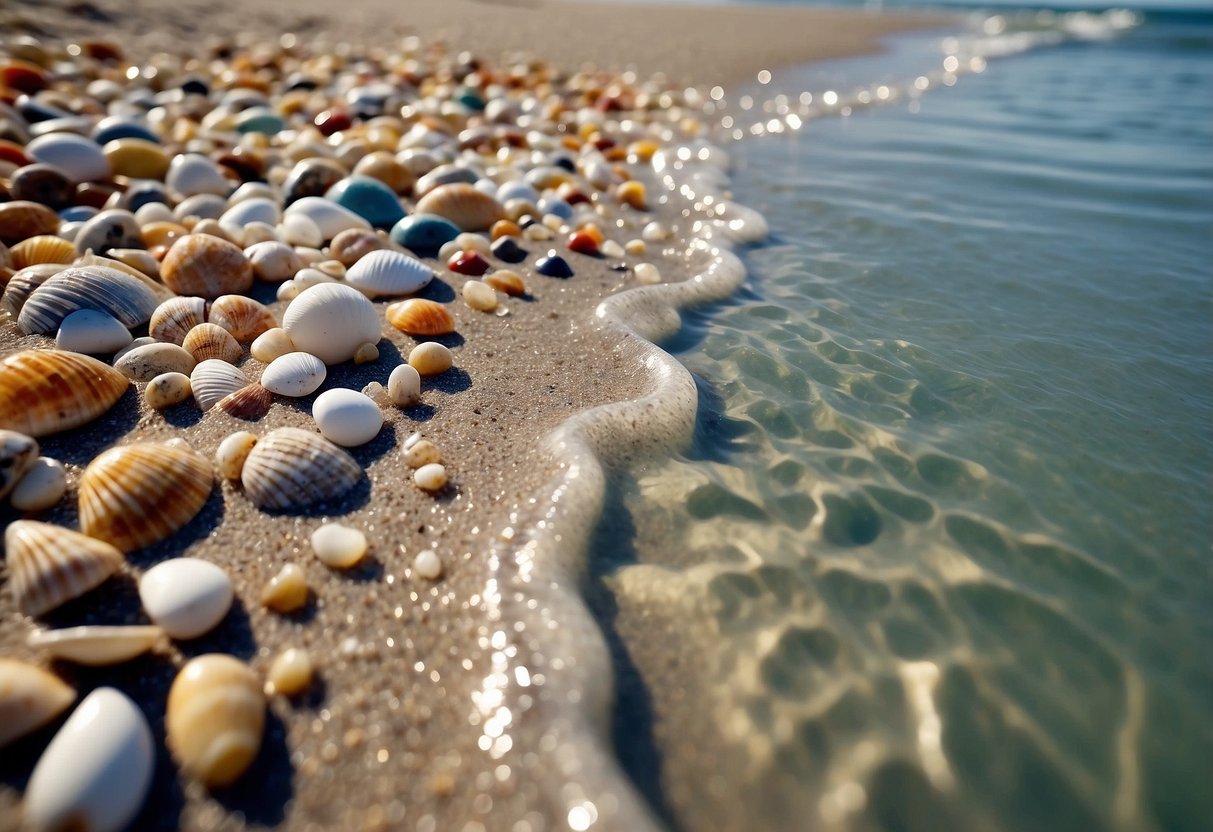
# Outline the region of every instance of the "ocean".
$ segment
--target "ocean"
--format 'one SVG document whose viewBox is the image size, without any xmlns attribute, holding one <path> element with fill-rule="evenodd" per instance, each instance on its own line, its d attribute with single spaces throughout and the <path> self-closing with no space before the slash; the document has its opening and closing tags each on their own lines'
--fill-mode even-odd
<svg viewBox="0 0 1213 832">
<path fill-rule="evenodd" d="M 763 213 L 772 231 L 767 241 L 741 249 L 748 282 L 730 301 L 683 314 L 684 328 L 664 345 L 694 374 L 700 392 L 695 443 L 682 454 L 616 471 L 590 553 L 586 594 L 611 643 L 620 685 L 613 737 L 623 767 L 660 816 L 678 830 L 1208 830 L 1213 824 L 1213 500 L 1213 11 L 1186 8 L 1081 13 L 1004 10 L 972 13 L 962 32 L 898 37 L 887 55 L 776 72 L 740 89 L 719 91 L 734 199 Z"/>
</svg>

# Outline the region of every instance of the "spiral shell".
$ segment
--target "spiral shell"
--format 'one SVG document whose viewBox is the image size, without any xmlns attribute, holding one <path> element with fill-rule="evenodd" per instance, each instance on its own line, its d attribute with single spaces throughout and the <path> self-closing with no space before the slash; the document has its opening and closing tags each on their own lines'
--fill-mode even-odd
<svg viewBox="0 0 1213 832">
<path fill-rule="evenodd" d="M 227 330 L 215 323 L 201 323 L 192 328 L 182 342 L 181 346 L 194 357 L 195 361 L 199 362 L 210 359 L 217 359 L 233 364 L 238 361 L 243 353 L 241 346 Z"/>
<path fill-rule="evenodd" d="M 438 186 L 421 198 L 416 205 L 416 213 L 434 214 L 448 219 L 464 231 L 488 231 L 495 222 L 506 218 L 505 211 L 497 200 L 467 183 L 453 183 Z"/>
<path fill-rule="evenodd" d="M 214 299 L 221 295 L 245 292 L 251 287 L 253 280 L 253 267 L 241 249 L 232 243 L 207 234 L 191 234 L 177 240 L 167 252 L 161 264 L 161 272 L 165 285 L 179 294 L 195 295 Z"/>
<path fill-rule="evenodd" d="M 206 654 L 193 659 L 184 666 L 174 681 L 169 693 L 166 717 L 167 742 L 172 755 L 184 773 L 210 787 L 228 785 L 242 775 L 259 751 L 264 731 L 266 704 L 261 682 L 251 669 L 236 659 L 224 654 Z"/>
<path fill-rule="evenodd" d="M 0 658 L 0 748 L 15 739 L 33 731 L 51 720 L 69 706 L 76 699 L 73 689 L 57 677 L 42 669 L 26 663 L 6 658 Z"/>
<path fill-rule="evenodd" d="M 18 520 L 9 524 L 5 533 L 6 557 L 13 594 L 20 609 L 29 616 L 39 616 L 97 587 L 126 563 L 122 552 L 109 543 L 63 527 L 30 520 Z"/>
<path fill-rule="evenodd" d="M 80 309 L 92 309 L 105 312 L 129 329 L 146 324 L 160 301 L 142 280 L 120 270 L 101 266 L 85 266 L 70 268 L 53 275 L 34 291 L 22 307 L 18 316 L 18 327 L 27 334 L 53 334 L 67 315 Z"/>
<path fill-rule="evenodd" d="M 383 296 L 395 296 L 411 294 L 419 291 L 430 283 L 434 276 L 434 270 L 412 257 L 398 251 L 380 250 L 370 252 L 357 261 L 348 271 L 345 277 L 347 283 L 372 298 Z"/>
<path fill-rule="evenodd" d="M 207 301 L 199 297 L 180 296 L 164 301 L 152 313 L 149 323 L 149 335 L 159 341 L 168 342 L 180 346 L 189 332 L 196 326 L 206 321 Z"/>
<path fill-rule="evenodd" d="M 270 433 L 256 444 L 246 459 L 240 476 L 246 494 L 253 503 L 265 510 L 291 510 L 339 497 L 353 487 L 364 476 L 361 467 L 346 451 L 319 435 L 297 428 L 281 428 Z"/>
<path fill-rule="evenodd" d="M 330 365 L 351 360 L 362 343 L 378 342 L 382 336 L 379 316 L 371 302 L 360 291 L 342 284 L 325 282 L 306 288 L 292 301 L 284 313 L 282 325 L 298 350 L 308 352 Z"/>
<path fill-rule="evenodd" d="M 242 420 L 253 421 L 260 419 L 268 412 L 272 404 L 273 398 L 271 393 L 259 383 L 252 383 L 226 396 L 215 405 L 215 409 Z"/>
<path fill-rule="evenodd" d="M 110 542 L 123 551 L 138 549 L 167 538 L 190 521 L 202 508 L 209 496 L 213 483 L 213 472 L 209 461 L 182 443 L 142 443 L 112 448 L 94 459 L 85 470 L 79 484 L 79 504 L 81 527 L 86 534 Z"/>
<path fill-rule="evenodd" d="M 208 321 L 228 331 L 236 341 L 243 343 L 252 341 L 266 331 L 279 325 L 274 316 L 266 306 L 251 298 L 241 295 L 223 295 L 212 302 Z"/>
<path fill-rule="evenodd" d="M 11 268 L 18 270 L 33 265 L 50 263 L 69 264 L 76 258 L 76 249 L 72 243 L 60 237 L 49 235 L 39 235 L 25 240 L 12 247 L 10 251 Z"/>
<path fill-rule="evenodd" d="M 455 322 L 449 311 L 441 303 L 419 298 L 413 298 L 387 306 L 387 320 L 396 328 L 410 335 L 433 336 L 455 332 Z"/>
<path fill-rule="evenodd" d="M 29 436 L 40 437 L 85 424 L 107 411 L 123 394 L 131 383 L 124 375 L 108 365 L 83 354 L 54 350 L 27 350 L 5 357 L 0 363 L 0 428 L 14 430 Z"/>
<path fill-rule="evenodd" d="M 209 359 L 199 363 L 190 374 L 192 392 L 200 408 L 205 412 L 229 395 L 247 386 L 250 382 L 243 372 L 229 363 L 218 359 Z"/>
</svg>

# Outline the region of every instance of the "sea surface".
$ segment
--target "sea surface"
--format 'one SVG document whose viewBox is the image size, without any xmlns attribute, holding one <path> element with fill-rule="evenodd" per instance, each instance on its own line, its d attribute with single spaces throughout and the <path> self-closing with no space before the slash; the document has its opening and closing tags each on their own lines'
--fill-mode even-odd
<svg viewBox="0 0 1213 832">
<path fill-rule="evenodd" d="M 684 331 L 667 345 L 696 376 L 701 390 L 696 443 L 683 454 L 618 473 L 590 557 L 587 593 L 612 642 L 621 684 L 613 739 L 626 770 L 666 821 L 683 830 L 1209 830 L 1213 824 L 1213 21 L 1200 10 L 1080 15 L 1004 10 L 970 16 L 957 38 L 934 33 L 899 39 L 889 55 L 791 71 L 722 94 L 717 115 L 727 114 L 735 199 L 762 212 L 773 230 L 768 242 L 744 250 L 748 286 L 727 304 L 686 314 Z"/>
</svg>

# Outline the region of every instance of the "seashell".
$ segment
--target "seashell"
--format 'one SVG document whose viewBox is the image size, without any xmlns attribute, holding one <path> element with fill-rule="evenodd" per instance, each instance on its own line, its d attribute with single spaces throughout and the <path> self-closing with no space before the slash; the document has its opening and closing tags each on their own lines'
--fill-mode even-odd
<svg viewBox="0 0 1213 832">
<path fill-rule="evenodd" d="M 352 287 L 336 283 L 324 283 L 305 289 L 288 306 L 283 316 L 283 328 L 290 337 L 298 350 L 310 353 L 330 365 L 350 360 L 361 345 L 367 342 L 378 342 L 382 336 L 379 316 L 371 302 L 360 292 Z"/>
<path fill-rule="evenodd" d="M 113 353 L 131 343 L 133 339 L 130 332 L 119 322 L 107 313 L 89 309 L 80 309 L 66 316 L 60 326 L 56 338 L 56 347 L 61 350 L 90 354 L 106 354 Z"/>
<path fill-rule="evenodd" d="M 57 677 L 36 666 L 8 658 L 0 658 L 0 748 L 17 738 L 33 731 L 50 721 L 69 706 L 74 700 L 76 695 L 73 689 Z"/>
<path fill-rule="evenodd" d="M 247 386 L 250 382 L 243 372 L 230 363 L 217 359 L 208 359 L 197 364 L 190 375 L 193 396 L 201 409 L 205 412 L 229 395 Z"/>
<path fill-rule="evenodd" d="M 211 305 L 208 321 L 228 331 L 235 340 L 242 343 L 252 341 L 269 329 L 277 327 L 277 322 L 272 313 L 267 307 L 251 298 L 241 295 L 223 295 L 215 300 Z"/>
<path fill-rule="evenodd" d="M 327 372 L 324 362 L 315 356 L 305 352 L 291 352 L 274 359 L 265 369 L 261 378 L 261 384 L 270 392 L 290 397 L 298 397 L 310 395 L 324 382 Z"/>
<path fill-rule="evenodd" d="M 129 329 L 145 325 L 160 301 L 155 294 L 139 279 L 119 270 L 100 266 L 79 266 L 64 270 L 52 276 L 33 292 L 21 308 L 17 322 L 22 331 L 28 334 L 50 334 L 56 332 L 66 316 L 80 309 L 92 309 L 107 313 Z"/>
<path fill-rule="evenodd" d="M 443 564 L 437 553 L 430 549 L 425 549 L 418 553 L 413 562 L 412 567 L 413 572 L 419 577 L 426 580 L 437 580 L 443 574 Z"/>
<path fill-rule="evenodd" d="M 162 260 L 161 272 L 165 285 L 179 294 L 197 295 L 213 299 L 221 295 L 246 292 L 251 286 L 254 278 L 252 266 L 241 249 L 232 243 L 213 236 L 202 234 L 192 234 L 175 241 Z"/>
<path fill-rule="evenodd" d="M 423 377 L 441 374 L 453 366 L 453 357 L 450 350 L 443 345 L 436 342 L 426 342 L 419 344 L 410 351 L 408 358 L 408 364 L 414 368 Z"/>
<path fill-rule="evenodd" d="M 189 376 L 179 372 L 167 372 L 155 376 L 148 384 L 144 391 L 144 397 L 150 407 L 157 410 L 181 403 L 190 397 L 192 393 L 192 386 Z"/>
<path fill-rule="evenodd" d="M 414 473 L 414 483 L 423 490 L 433 492 L 441 490 L 447 483 L 447 475 L 445 467 L 438 463 L 432 463 L 421 466 Z"/>
<path fill-rule="evenodd" d="M 229 480 L 239 480 L 246 458 L 258 441 L 255 435 L 247 431 L 238 431 L 229 435 L 221 442 L 216 454 L 216 467 L 220 475 Z"/>
<path fill-rule="evenodd" d="M 110 164 L 100 146 L 91 139 L 71 133 L 57 132 L 39 136 L 28 143 L 24 148 L 25 152 L 32 160 L 52 166 L 60 170 L 74 183 L 108 180 L 112 174 Z"/>
<path fill-rule="evenodd" d="M 191 329 L 207 320 L 207 301 L 201 297 L 179 296 L 165 301 L 155 308 L 149 320 L 149 335 L 159 341 L 171 343 L 180 346 Z"/>
<path fill-rule="evenodd" d="M 35 464 L 39 457 L 39 446 L 36 440 L 31 437 L 13 430 L 0 429 L 0 500 L 8 495 Z"/>
<path fill-rule="evenodd" d="M 311 684 L 314 670 L 311 659 L 306 650 L 299 648 L 289 648 L 275 658 L 268 672 L 265 690 L 267 695 L 281 694 L 290 697 L 304 692 Z"/>
<path fill-rule="evenodd" d="M 204 506 L 213 485 L 213 472 L 208 461 L 183 443 L 140 443 L 110 449 L 94 459 L 84 471 L 79 484 L 79 505 L 81 528 L 86 534 L 111 543 L 124 551 L 139 549 L 167 538 L 190 521 Z"/>
<path fill-rule="evenodd" d="M 150 650 L 165 634 L 159 626 L 100 626 L 92 625 L 60 629 L 35 631 L 27 639 L 27 645 L 55 657 L 90 666 L 103 666 L 125 662 Z"/>
<path fill-rule="evenodd" d="M 67 484 L 65 467 L 58 460 L 40 456 L 19 480 L 10 497 L 10 503 L 15 510 L 26 512 L 33 512 L 45 510 L 57 504 L 66 491 Z"/>
<path fill-rule="evenodd" d="M 297 215 L 305 216 L 313 222 L 319 230 L 322 240 L 330 240 L 342 231 L 352 228 L 370 229 L 371 225 L 366 219 L 334 202 L 320 197 L 308 196 L 293 202 L 284 213 L 284 220 Z"/>
<path fill-rule="evenodd" d="M 369 176 L 351 175 L 334 184 L 326 193 L 325 198 L 363 218 L 372 226 L 380 228 L 389 228 L 404 217 L 405 213 L 394 191 L 382 182 Z"/>
<path fill-rule="evenodd" d="M 243 350 L 232 334 L 216 323 L 201 323 L 192 328 L 183 341 L 181 346 L 198 362 L 210 359 L 218 359 L 234 365 L 243 354 Z"/>
<path fill-rule="evenodd" d="M 486 231 L 497 221 L 506 218 L 505 211 L 497 200 L 466 183 L 452 183 L 438 186 L 419 200 L 416 206 L 416 212 L 420 214 L 434 214 L 447 219 L 464 231 Z"/>
<path fill-rule="evenodd" d="M 102 211 L 86 222 L 75 236 L 74 243 L 76 253 L 81 254 L 90 250 L 97 253 L 103 254 L 113 248 L 144 248 L 145 239 L 134 215 L 129 211 L 122 209 L 111 209 Z M 149 242 L 148 245 L 158 244 Z"/>
<path fill-rule="evenodd" d="M 255 421 L 261 418 L 269 411 L 273 401 L 271 393 L 258 383 L 253 383 L 225 397 L 215 405 L 215 409 L 224 412 L 233 417 L 248 421 Z"/>
<path fill-rule="evenodd" d="M 54 350 L 28 350 L 9 355 L 0 361 L 0 428 L 15 430 L 29 436 L 40 437 L 85 424 L 107 411 L 123 394 L 129 385 L 128 379 L 115 369 L 95 359 L 81 354 Z"/>
<path fill-rule="evenodd" d="M 193 153 L 176 155 L 172 160 L 165 178 L 165 182 L 170 191 L 177 195 L 179 199 L 200 194 L 212 194 L 226 197 L 233 189 L 232 183 L 224 175 L 220 166 L 204 155 Z"/>
<path fill-rule="evenodd" d="M 17 520 L 9 524 L 5 532 L 5 547 L 11 587 L 18 606 L 26 615 L 39 616 L 97 587 L 126 563 L 122 552 L 109 543 L 63 527 L 29 520 Z"/>
<path fill-rule="evenodd" d="M 20 310 L 30 295 L 50 277 L 64 270 L 66 266 L 62 264 L 41 264 L 28 267 L 19 271 L 10 278 L 0 301 L 0 307 L 14 319 L 18 318 Z"/>
<path fill-rule="evenodd" d="M 360 392 L 343 388 L 336 388 L 321 393 L 316 399 L 312 408 L 312 414 L 323 436 L 339 445 L 350 447 L 361 445 L 372 440 L 379 432 L 383 423 L 383 413 L 373 399 Z"/>
<path fill-rule="evenodd" d="M 383 296 L 396 296 L 415 293 L 429 284 L 435 275 L 432 269 L 409 255 L 391 250 L 371 251 L 355 263 L 347 272 L 345 278 L 347 283 L 372 298 Z"/>
<path fill-rule="evenodd" d="M 407 248 L 421 256 L 433 256 L 446 243 L 456 238 L 460 232 L 460 228 L 446 218 L 431 214 L 415 213 L 399 221 L 391 230 L 390 237 L 392 241 Z"/>
<path fill-rule="evenodd" d="M 88 830 L 92 832 L 118 832 L 128 826 L 142 807 L 152 780 L 155 755 L 151 731 L 140 709 L 125 695 L 114 688 L 100 687 L 85 697 L 49 744 L 33 769 L 24 796 L 25 823 L 35 832 L 55 830 Z"/>
<path fill-rule="evenodd" d="M 306 605 L 309 591 L 305 575 L 302 569 L 295 564 L 286 564 L 278 574 L 272 578 L 262 591 L 261 603 L 268 608 L 280 613 L 294 612 Z"/>
<path fill-rule="evenodd" d="M 232 604 L 234 595 L 231 580 L 223 569 L 208 561 L 196 558 L 174 558 L 160 563 L 148 570 L 139 580 L 139 595 L 144 608 L 151 620 L 173 639 L 186 640 L 196 638 L 214 629 L 226 615 Z"/>
<path fill-rule="evenodd" d="M 205 654 L 189 661 L 175 679 L 169 693 L 165 722 L 168 747 L 183 773 L 209 787 L 225 786 L 236 780 L 249 766 L 259 751 L 264 730 L 266 705 L 261 682 L 251 669 L 239 661 L 225 654 Z"/>
<path fill-rule="evenodd" d="M 16 200 L 8 202 L 0 203 L 0 241 L 7 245 L 13 245 L 29 238 L 41 235 L 55 235 L 59 227 L 60 219 L 52 208 L 27 200 Z"/>
<path fill-rule="evenodd" d="M 427 299 L 412 298 L 388 305 L 386 312 L 387 320 L 397 329 L 413 336 L 434 336 L 448 334 L 455 331 L 455 321 L 444 305 Z"/>
<path fill-rule="evenodd" d="M 236 202 L 218 218 L 219 225 L 232 236 L 239 236 L 244 228 L 251 223 L 259 222 L 274 226 L 280 221 L 282 213 L 276 201 L 265 197 L 252 197 Z"/>
<path fill-rule="evenodd" d="M 361 530 L 335 523 L 327 523 L 314 530 L 310 538 L 313 551 L 324 564 L 332 568 L 345 569 L 356 565 L 364 556 L 368 547 L 366 536 Z"/>
<path fill-rule="evenodd" d="M 275 241 L 266 241 L 251 245 L 244 252 L 252 265 L 256 279 L 270 282 L 279 282 L 290 279 L 303 267 L 302 261 L 292 248 L 284 243 Z"/>
<path fill-rule="evenodd" d="M 405 362 L 395 367 L 389 376 L 387 389 L 388 395 L 392 403 L 400 407 L 407 407 L 417 404 L 420 400 L 420 376 L 417 370 Z"/>
<path fill-rule="evenodd" d="M 159 280 L 160 276 L 159 271 L 160 266 L 159 261 L 148 252 L 140 249 L 113 248 L 109 250 L 108 254 L 110 258 L 134 269 L 154 280 Z"/>
<path fill-rule="evenodd" d="M 256 338 L 251 345 L 250 351 L 253 358 L 267 364 L 288 353 L 296 351 L 293 342 L 284 330 L 279 327 L 275 327 L 266 331 Z"/>
<path fill-rule="evenodd" d="M 153 342 L 128 351 L 115 361 L 114 368 L 126 377 L 134 381 L 149 382 L 162 374 L 171 373 L 189 374 L 195 369 L 196 361 L 192 355 L 182 347 L 169 343 Z"/>
<path fill-rule="evenodd" d="M 371 252 L 388 248 L 388 242 L 377 233 L 366 229 L 348 229 L 341 232 L 333 238 L 330 247 L 331 256 L 348 268 L 353 265 L 366 255 Z"/>
<path fill-rule="evenodd" d="M 25 165 L 14 171 L 9 180 L 9 193 L 14 200 L 26 200 L 44 205 L 57 211 L 70 205 L 75 195 L 75 187 L 65 174 L 52 166 L 39 163 Z"/>
<path fill-rule="evenodd" d="M 337 498 L 348 491 L 362 479 L 363 471 L 356 461 L 345 451 L 320 435 L 296 428 L 279 428 L 260 440 L 246 459 L 241 477 L 245 493 L 254 504 L 265 510 L 291 510 L 305 507 L 318 502 Z"/>
<path fill-rule="evenodd" d="M 526 287 L 521 277 L 513 271 L 501 270 L 485 276 L 482 282 L 510 296 L 524 296 L 526 292 Z"/>
<path fill-rule="evenodd" d="M 102 145 L 102 152 L 115 176 L 123 176 L 133 179 L 143 179 L 162 180 L 167 173 L 170 162 L 170 155 L 158 143 L 134 136 L 113 139 Z"/>
<path fill-rule="evenodd" d="M 73 243 L 57 236 L 47 235 L 40 235 L 22 240 L 9 250 L 10 267 L 17 271 L 29 266 L 48 263 L 69 264 L 75 259 L 77 253 Z"/>
</svg>

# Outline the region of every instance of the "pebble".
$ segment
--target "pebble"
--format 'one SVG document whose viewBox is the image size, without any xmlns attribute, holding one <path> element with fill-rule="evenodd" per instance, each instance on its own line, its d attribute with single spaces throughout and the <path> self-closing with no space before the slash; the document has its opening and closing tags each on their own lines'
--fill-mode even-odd
<svg viewBox="0 0 1213 832">
<path fill-rule="evenodd" d="M 425 491 L 434 492 L 441 490 L 447 484 L 447 475 L 445 467 L 438 463 L 430 463 L 418 468 L 414 473 L 414 481 L 417 486 Z"/>
<path fill-rule="evenodd" d="M 373 399 L 360 392 L 343 388 L 336 388 L 321 393 L 313 403 L 312 414 L 322 435 L 334 443 L 347 447 L 355 447 L 371 441 L 379 432 L 383 423 L 383 413 Z"/>
<path fill-rule="evenodd" d="M 307 690 L 311 684 L 314 671 L 310 656 L 306 650 L 299 648 L 289 648 L 277 656 L 270 666 L 267 676 L 266 694 L 270 696 L 280 694 L 289 697 L 297 696 Z"/>
<path fill-rule="evenodd" d="M 59 349 L 89 354 L 104 354 L 113 353 L 131 343 L 133 339 L 131 333 L 117 320 L 107 313 L 92 309 L 79 309 L 66 316 L 60 325 L 56 338 L 56 345 Z"/>
<path fill-rule="evenodd" d="M 298 565 L 291 563 L 284 566 L 265 586 L 261 595 L 261 604 L 274 611 L 285 614 L 299 610 L 306 605 L 309 591 L 305 573 Z"/>
<path fill-rule="evenodd" d="M 365 555 L 368 547 L 367 539 L 361 530 L 335 523 L 328 523 L 317 528 L 311 535 L 311 545 L 318 558 L 327 566 L 338 569 L 348 569 L 357 564 Z"/>
<path fill-rule="evenodd" d="M 410 352 L 408 358 L 408 364 L 416 370 L 420 376 L 431 376 L 440 374 L 453 367 L 453 356 L 450 350 L 443 345 L 436 342 L 424 342 L 414 347 Z"/>
<path fill-rule="evenodd" d="M 436 580 L 443 575 L 443 564 L 438 555 L 431 549 L 425 549 L 418 553 L 414 559 L 412 567 L 415 575 L 426 580 Z"/>
<path fill-rule="evenodd" d="M 17 483 L 10 495 L 10 504 L 19 511 L 34 512 L 50 508 L 58 503 L 66 491 L 67 484 L 65 468 L 60 461 L 48 457 L 39 457 Z"/>
<path fill-rule="evenodd" d="M 232 583 L 226 572 L 214 563 L 197 558 L 176 558 L 161 562 L 147 571 L 139 581 L 139 595 L 148 617 L 174 639 L 192 639 L 209 632 L 225 617 L 233 601 Z"/>
</svg>

